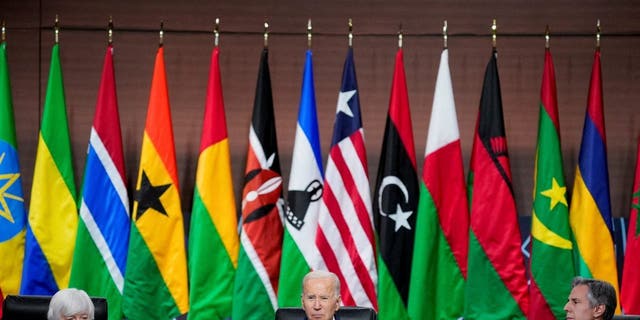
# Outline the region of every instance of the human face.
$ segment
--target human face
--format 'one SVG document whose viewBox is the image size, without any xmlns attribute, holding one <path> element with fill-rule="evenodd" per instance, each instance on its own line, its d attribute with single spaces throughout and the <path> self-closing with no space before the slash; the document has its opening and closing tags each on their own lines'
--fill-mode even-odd
<svg viewBox="0 0 640 320">
<path fill-rule="evenodd" d="M 319 278 L 315 279 L 308 279 L 303 286 L 302 305 L 308 319 L 313 320 L 328 320 L 333 319 L 334 313 L 338 310 L 339 306 L 338 302 L 340 297 L 335 295 L 334 281 L 330 278 Z"/>
<path fill-rule="evenodd" d="M 604 312 L 605 306 L 603 305 L 592 307 L 588 299 L 589 287 L 586 285 L 577 285 L 572 289 L 567 302 L 564 307 L 566 314 L 566 320 L 584 320 L 601 319 L 601 317 Z"/>
<path fill-rule="evenodd" d="M 75 314 L 67 316 L 62 315 L 60 316 L 60 320 L 89 320 L 89 315 L 86 313 L 78 313 L 76 314 Z"/>
</svg>

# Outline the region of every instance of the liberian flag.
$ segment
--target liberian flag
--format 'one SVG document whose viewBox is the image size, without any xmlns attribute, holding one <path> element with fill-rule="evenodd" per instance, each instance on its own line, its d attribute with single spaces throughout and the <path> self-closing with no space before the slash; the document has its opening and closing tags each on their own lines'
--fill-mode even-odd
<svg viewBox="0 0 640 320">
<path fill-rule="evenodd" d="M 442 53 L 437 77 L 426 145 L 417 221 L 409 299 L 409 314 L 412 319 L 434 320 L 439 319 L 456 319 L 463 316 L 465 280 L 467 276 L 467 263 L 469 231 L 469 214 L 457 117 L 448 60 L 448 49 L 444 49 Z"/>
<path fill-rule="evenodd" d="M 640 297 L 640 225 L 639 221 L 640 209 L 640 137 L 638 138 L 637 159 L 635 171 L 635 176 L 632 194 L 632 200 L 630 216 L 630 223 L 628 231 L 627 242 L 622 279 L 620 299 L 622 308 L 625 314 L 640 314 L 640 305 L 637 298 Z"/>
<path fill-rule="evenodd" d="M 344 66 L 342 81 L 338 99 L 333 136 L 325 176 L 324 188 L 319 216 L 319 226 L 316 238 L 316 244 L 321 253 L 324 265 L 331 271 L 336 273 L 341 283 L 341 299 L 345 306 L 365 306 L 377 309 L 377 298 L 376 294 L 377 276 L 375 253 L 375 237 L 371 207 L 364 136 L 362 126 L 355 68 L 353 60 L 353 49 L 349 47 Z"/>
<path fill-rule="evenodd" d="M 550 51 L 547 47 L 545 54 L 539 114 L 538 137 L 534 174 L 533 203 L 531 234 L 532 241 L 530 262 L 531 280 L 529 288 L 530 300 L 528 319 L 533 320 L 551 320 L 565 317 L 564 307 L 571 290 L 570 284 L 575 274 L 572 251 L 571 234 L 560 140 L 560 132 L 554 67 Z"/>
<path fill-rule="evenodd" d="M 26 295 L 53 295 L 60 289 L 68 287 L 78 224 L 78 212 L 76 202 L 76 191 L 63 81 L 59 52 L 59 44 L 55 43 L 53 47 L 46 95 L 39 137 L 31 193 L 31 199 L 26 237 L 24 261 L 20 294 Z"/>
<path fill-rule="evenodd" d="M 274 319 L 277 304 L 277 298 L 283 231 L 282 221 L 284 210 L 284 200 L 282 196 L 282 179 L 277 147 L 276 130 L 268 60 L 268 51 L 265 47 L 262 53 L 257 83 L 252 119 L 249 135 L 249 142 L 242 198 L 242 216 L 240 236 L 241 245 L 239 255 L 234 290 L 233 319 Z"/>
<path fill-rule="evenodd" d="M 80 216 L 70 282 L 70 287 L 84 289 L 91 296 L 107 297 L 109 318 L 114 320 L 123 318 L 121 309 L 130 225 L 129 200 L 125 184 L 126 179 L 113 64 L 113 47 L 109 45 L 106 51 L 93 124 L 91 130 L 80 203 Z"/>
<path fill-rule="evenodd" d="M 384 319 L 409 319 L 407 311 L 416 221 L 416 215 L 419 194 L 415 150 L 403 58 L 403 52 L 401 48 L 397 51 L 388 113 L 374 195 L 373 210 L 376 229 L 378 237 L 378 286 L 379 318 Z"/>
<path fill-rule="evenodd" d="M 320 253 L 315 244 L 319 208 L 321 203 L 323 174 L 322 161 L 316 107 L 313 73 L 312 52 L 307 50 L 303 76 L 298 118 L 294 143 L 290 177 L 288 189 L 287 206 L 285 217 L 286 228 L 284 233 L 278 298 L 279 306 L 284 307 L 295 307 L 300 306 L 300 292 L 302 279 L 310 270 L 320 268 Z"/>
<path fill-rule="evenodd" d="M 606 150 L 606 139 L 602 91 L 600 52 L 599 47 L 595 53 L 590 82 L 589 92 L 578 164 L 576 170 L 570 208 L 570 223 L 574 237 L 574 253 L 578 275 L 588 278 L 594 278 L 606 281 L 613 285 L 618 296 L 618 282 L 612 223 L 609 187 L 608 165 Z M 620 313 L 619 305 L 616 309 L 616 314 Z"/>
<path fill-rule="evenodd" d="M 188 319 L 224 319 L 231 317 L 234 279 L 238 260 L 239 240 L 237 230 L 236 208 L 231 173 L 229 146 L 219 65 L 219 49 L 216 45 L 212 52 L 204 118 L 194 194 L 189 241 L 189 246 L 190 308 Z"/>
<path fill-rule="evenodd" d="M 163 46 L 157 52 L 152 81 L 146 122 L 144 132 L 134 202 L 123 299 L 123 311 L 126 318 L 134 320 L 151 319 L 166 319 L 176 317 L 187 312 L 189 308 L 185 240 L 176 163 L 174 139 L 165 68 Z"/>
<path fill-rule="evenodd" d="M 470 189 L 471 207 L 468 261 L 468 273 L 465 296 L 465 319 L 525 319 L 528 308 L 528 289 L 523 256 L 521 252 L 521 240 L 516 211 L 503 117 L 500 87 L 497 65 L 497 53 L 494 49 L 486 69 L 481 98 L 476 130 L 473 145 L 468 183 Z"/>
</svg>

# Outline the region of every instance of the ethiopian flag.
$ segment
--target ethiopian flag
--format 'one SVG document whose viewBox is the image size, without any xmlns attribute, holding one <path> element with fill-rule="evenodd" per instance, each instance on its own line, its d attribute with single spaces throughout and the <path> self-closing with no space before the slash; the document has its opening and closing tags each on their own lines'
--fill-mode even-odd
<svg viewBox="0 0 640 320">
<path fill-rule="evenodd" d="M 123 311 L 126 318 L 134 320 L 141 319 L 168 319 L 176 317 L 187 312 L 189 307 L 187 281 L 187 271 L 183 222 L 179 193 L 172 125 L 163 53 L 163 46 L 157 52 L 142 146 L 140 163 L 132 213 L 132 220 L 123 298 Z"/>
</svg>

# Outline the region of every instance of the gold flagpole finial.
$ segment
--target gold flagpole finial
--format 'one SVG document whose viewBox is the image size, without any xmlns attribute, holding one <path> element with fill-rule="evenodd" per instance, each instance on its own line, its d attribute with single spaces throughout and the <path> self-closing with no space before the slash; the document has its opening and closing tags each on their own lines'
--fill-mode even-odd
<svg viewBox="0 0 640 320">
<path fill-rule="evenodd" d="M 108 23 L 108 29 L 107 33 L 108 39 L 108 43 L 110 46 L 113 42 L 113 30 L 114 26 L 112 16 L 109 16 Z"/>
<path fill-rule="evenodd" d="M 164 30 L 164 24 L 162 20 L 161 20 L 160 24 L 159 37 L 159 46 L 161 47 L 163 46 Z"/>
<path fill-rule="evenodd" d="M 399 25 L 398 36 L 398 48 L 402 48 L 403 44 L 403 35 L 402 24 Z"/>
<path fill-rule="evenodd" d="M 443 45 L 444 49 L 447 49 L 448 47 L 448 25 L 447 20 L 444 20 L 443 29 L 442 27 L 443 41 Z"/>
<path fill-rule="evenodd" d="M 596 31 L 596 48 L 598 49 L 600 48 L 601 32 L 600 19 L 597 20 Z"/>
<path fill-rule="evenodd" d="M 57 44 L 59 43 L 59 18 L 57 14 L 56 13 L 54 24 L 54 43 Z"/>
<path fill-rule="evenodd" d="M 268 48 L 268 44 L 269 30 L 269 24 L 265 16 L 264 29 L 264 47 L 265 49 Z"/>
<path fill-rule="evenodd" d="M 6 40 L 6 28 L 5 21 L 6 20 L 2 19 L 1 26 L 1 36 L 0 43 L 4 43 Z"/>
<path fill-rule="evenodd" d="M 219 33 L 220 19 L 218 18 L 217 17 L 215 21 L 214 32 L 214 44 L 217 48 L 219 45 Z"/>
<path fill-rule="evenodd" d="M 352 20 L 350 17 L 348 20 L 348 43 L 349 47 L 352 47 L 353 37 L 353 27 Z"/>
<path fill-rule="evenodd" d="M 492 26 L 491 25 L 492 37 L 492 45 L 494 49 L 497 47 L 497 24 L 496 19 L 493 19 Z"/>
<path fill-rule="evenodd" d="M 307 26 L 307 32 L 308 48 L 311 49 L 312 43 L 312 22 L 310 18 L 309 18 Z"/>
<path fill-rule="evenodd" d="M 550 30 L 549 25 L 546 25 L 545 36 L 545 48 L 547 48 L 547 50 L 550 46 Z"/>
</svg>

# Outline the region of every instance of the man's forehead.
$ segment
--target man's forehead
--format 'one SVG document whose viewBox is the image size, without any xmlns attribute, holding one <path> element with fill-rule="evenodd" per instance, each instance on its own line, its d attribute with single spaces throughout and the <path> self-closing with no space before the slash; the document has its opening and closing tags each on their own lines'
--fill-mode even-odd
<svg viewBox="0 0 640 320">
<path fill-rule="evenodd" d="M 582 298 L 587 296 L 589 289 L 589 288 L 587 285 L 581 284 L 582 285 L 578 285 L 573 288 L 570 295 L 573 298 Z"/>
</svg>

